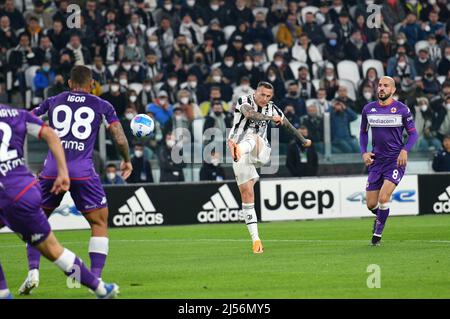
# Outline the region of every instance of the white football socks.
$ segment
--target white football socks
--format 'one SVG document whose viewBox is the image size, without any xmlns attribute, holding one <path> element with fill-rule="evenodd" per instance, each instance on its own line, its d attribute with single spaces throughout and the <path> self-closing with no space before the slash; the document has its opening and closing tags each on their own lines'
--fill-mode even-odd
<svg viewBox="0 0 450 319">
<path fill-rule="evenodd" d="M 64 272 L 70 272 L 73 267 L 75 262 L 76 256 L 74 253 L 69 250 L 65 248 L 64 249 L 64 250 L 60 257 L 55 261 L 54 260 L 54 264 Z"/>
<path fill-rule="evenodd" d="M 98 253 L 106 255 L 108 255 L 109 249 L 109 238 L 107 237 L 91 237 L 90 239 L 88 251 L 90 253 Z"/>
<path fill-rule="evenodd" d="M 257 219 L 256 211 L 255 211 L 254 207 L 254 203 L 243 203 L 242 206 L 246 225 L 253 241 L 260 240 L 258 232 Z"/>
</svg>

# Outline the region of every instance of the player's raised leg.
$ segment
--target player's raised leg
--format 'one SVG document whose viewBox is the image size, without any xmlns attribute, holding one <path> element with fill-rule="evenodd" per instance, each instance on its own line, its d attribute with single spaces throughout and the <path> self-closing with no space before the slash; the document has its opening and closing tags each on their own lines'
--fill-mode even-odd
<svg viewBox="0 0 450 319">
<path fill-rule="evenodd" d="M 69 250 L 62 246 L 51 231 L 49 235 L 42 243 L 36 246 L 42 254 L 49 260 L 51 261 L 68 276 L 72 276 L 73 274 L 77 274 L 80 276 L 74 276 L 75 279 L 85 286 L 94 291 L 97 297 L 102 299 L 113 298 L 119 293 L 119 287 L 115 284 L 106 284 L 102 281 L 85 266 L 79 257 Z"/>
<path fill-rule="evenodd" d="M 389 203 L 393 192 L 397 186 L 392 181 L 385 179 L 382 187 L 379 193 L 378 202 L 379 202 L 379 206 L 376 219 L 376 223 L 372 240 L 372 245 L 379 245 L 382 235 L 383 230 L 385 226 L 390 211 L 389 207 Z"/>
</svg>

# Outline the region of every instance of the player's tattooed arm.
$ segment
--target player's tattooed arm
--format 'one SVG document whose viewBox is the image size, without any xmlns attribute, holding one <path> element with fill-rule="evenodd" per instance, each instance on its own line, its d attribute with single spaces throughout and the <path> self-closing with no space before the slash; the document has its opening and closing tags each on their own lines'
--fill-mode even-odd
<svg viewBox="0 0 450 319">
<path fill-rule="evenodd" d="M 119 153 L 125 162 L 130 162 L 129 149 L 129 145 L 121 124 L 117 122 L 109 126 L 109 133 L 110 133 L 113 140 L 114 141 Z"/>
<path fill-rule="evenodd" d="M 261 113 L 255 111 L 250 104 L 242 104 L 240 108 L 240 112 L 248 119 L 254 120 L 257 121 L 272 121 L 273 119 L 273 117 L 272 116 L 268 116 Z"/>
<path fill-rule="evenodd" d="M 305 138 L 290 122 L 285 116 L 282 123 L 282 125 L 288 132 L 290 134 L 295 137 L 298 141 L 300 141 L 303 146 L 307 147 L 311 145 L 311 141 L 309 139 L 305 139 Z"/>
</svg>

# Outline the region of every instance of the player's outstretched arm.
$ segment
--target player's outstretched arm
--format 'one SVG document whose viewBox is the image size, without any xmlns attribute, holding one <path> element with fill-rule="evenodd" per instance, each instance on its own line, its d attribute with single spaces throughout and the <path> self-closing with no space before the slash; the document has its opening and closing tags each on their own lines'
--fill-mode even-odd
<svg viewBox="0 0 450 319">
<path fill-rule="evenodd" d="M 46 141 L 57 163 L 58 175 L 55 181 L 51 190 L 51 193 L 58 194 L 62 191 L 68 191 L 70 186 L 70 182 L 66 160 L 64 150 L 61 145 L 61 141 L 53 129 L 47 126 L 43 126 L 40 134 L 41 138 Z"/>
<path fill-rule="evenodd" d="M 281 122 L 281 125 L 287 130 L 289 134 L 295 137 L 301 143 L 303 147 L 307 147 L 311 146 L 312 142 L 311 140 L 305 138 L 290 122 L 286 117 L 285 118 L 284 116 L 282 120 L 281 117 L 277 116 L 273 117 L 275 118 L 274 120 L 277 124 Z"/>
<path fill-rule="evenodd" d="M 115 122 L 110 125 L 108 129 L 115 144 L 119 153 L 123 160 L 120 166 L 120 170 L 122 171 L 122 175 L 125 180 L 131 175 L 133 169 L 130 161 L 129 152 L 129 145 L 121 124 L 119 122 Z"/>
<path fill-rule="evenodd" d="M 255 111 L 250 104 L 243 104 L 240 108 L 240 112 L 248 119 L 254 120 L 257 121 L 271 121 L 273 120 L 273 116 L 269 116 Z"/>
</svg>

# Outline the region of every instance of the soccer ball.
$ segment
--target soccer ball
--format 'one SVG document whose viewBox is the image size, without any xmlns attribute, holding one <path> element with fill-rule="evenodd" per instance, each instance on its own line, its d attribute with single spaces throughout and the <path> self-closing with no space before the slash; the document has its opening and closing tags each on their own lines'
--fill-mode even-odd
<svg viewBox="0 0 450 319">
<path fill-rule="evenodd" d="M 138 114 L 131 120 L 130 127 L 133 135 L 137 137 L 144 137 L 149 135 L 153 132 L 154 128 L 154 122 L 152 118 L 145 114 Z"/>
</svg>

